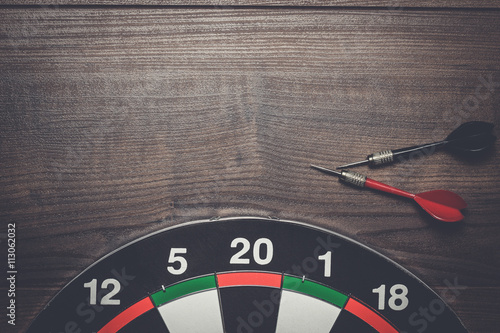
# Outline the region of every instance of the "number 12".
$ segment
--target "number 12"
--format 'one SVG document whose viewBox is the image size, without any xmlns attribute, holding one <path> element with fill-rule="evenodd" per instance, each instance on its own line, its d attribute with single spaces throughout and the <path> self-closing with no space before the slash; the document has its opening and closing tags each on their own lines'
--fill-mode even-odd
<svg viewBox="0 0 500 333">
<path fill-rule="evenodd" d="M 120 300 L 112 298 L 120 291 L 121 287 L 120 282 L 115 279 L 110 278 L 103 281 L 101 285 L 102 290 L 106 290 L 110 286 L 113 288 L 107 294 L 103 296 L 100 302 L 101 305 L 120 305 Z M 91 281 L 84 284 L 84 288 L 89 288 L 90 290 L 89 305 L 97 305 L 97 288 L 98 282 L 97 284 L 97 279 L 92 279 Z"/>
</svg>

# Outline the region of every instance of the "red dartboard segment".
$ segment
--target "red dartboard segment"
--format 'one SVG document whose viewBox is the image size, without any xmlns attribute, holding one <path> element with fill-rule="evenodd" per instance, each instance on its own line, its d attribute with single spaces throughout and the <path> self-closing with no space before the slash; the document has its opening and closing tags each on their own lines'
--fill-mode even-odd
<svg viewBox="0 0 500 333">
<path fill-rule="evenodd" d="M 96 333 L 113 333 L 117 332 L 133 320 L 155 307 L 149 297 L 148 297 L 134 304 L 122 312 L 105 325 L 102 329 L 101 329 Z"/>
<path fill-rule="evenodd" d="M 353 298 L 350 298 L 346 304 L 344 308 L 347 311 L 358 317 L 367 323 L 379 332 L 388 333 L 397 333 L 399 332 L 378 313 L 374 310 Z"/>
<path fill-rule="evenodd" d="M 280 288 L 282 280 L 282 274 L 259 272 L 236 272 L 234 273 L 229 273 L 217 274 L 218 286 L 221 288 L 225 287 L 238 286 L 258 286 Z"/>
</svg>

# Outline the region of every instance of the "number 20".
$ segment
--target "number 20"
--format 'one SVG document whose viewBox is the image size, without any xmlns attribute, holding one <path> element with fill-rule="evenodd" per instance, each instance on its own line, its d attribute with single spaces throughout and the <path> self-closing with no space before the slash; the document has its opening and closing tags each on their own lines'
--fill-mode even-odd
<svg viewBox="0 0 500 333">
<path fill-rule="evenodd" d="M 255 241 L 253 248 L 253 258 L 256 263 L 260 265 L 266 265 L 270 263 L 273 257 L 273 243 L 267 238 L 260 238 Z M 242 247 L 237 253 L 232 256 L 230 260 L 230 264 L 250 264 L 250 258 L 242 258 L 246 253 L 250 251 L 251 247 L 250 241 L 245 238 L 239 237 L 234 239 L 231 243 L 231 248 L 237 248 L 241 243 Z M 261 249 L 263 245 L 266 249 L 266 255 L 263 259 Z"/>
</svg>

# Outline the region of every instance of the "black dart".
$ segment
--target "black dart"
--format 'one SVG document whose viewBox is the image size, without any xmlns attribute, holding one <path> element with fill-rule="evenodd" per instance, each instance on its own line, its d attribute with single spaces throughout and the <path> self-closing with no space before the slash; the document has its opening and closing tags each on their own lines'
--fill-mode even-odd
<svg viewBox="0 0 500 333">
<path fill-rule="evenodd" d="M 457 128 L 442 141 L 426 144 L 392 150 L 387 150 L 375 153 L 367 156 L 366 160 L 356 162 L 336 167 L 340 169 L 367 164 L 371 166 L 375 166 L 394 162 L 396 158 L 400 159 L 407 158 L 410 154 L 434 148 L 444 148 L 456 153 L 463 154 L 476 154 L 486 150 L 493 145 L 497 137 L 492 134 L 494 124 L 480 121 L 471 121 L 461 125 Z"/>
</svg>

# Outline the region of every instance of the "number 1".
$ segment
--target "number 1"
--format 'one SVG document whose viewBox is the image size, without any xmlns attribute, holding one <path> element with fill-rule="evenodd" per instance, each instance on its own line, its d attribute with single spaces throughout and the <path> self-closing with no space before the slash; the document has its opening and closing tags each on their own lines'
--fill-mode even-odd
<svg viewBox="0 0 500 333">
<path fill-rule="evenodd" d="M 318 259 L 321 260 L 325 261 L 324 272 L 324 276 L 327 277 L 331 277 L 331 268 L 332 254 L 330 250 L 323 255 L 318 256 Z"/>
<path fill-rule="evenodd" d="M 381 286 L 372 290 L 373 293 L 375 293 L 379 294 L 378 301 L 378 310 L 384 310 L 385 308 L 385 292 L 386 288 L 385 284 L 382 284 Z"/>
</svg>

